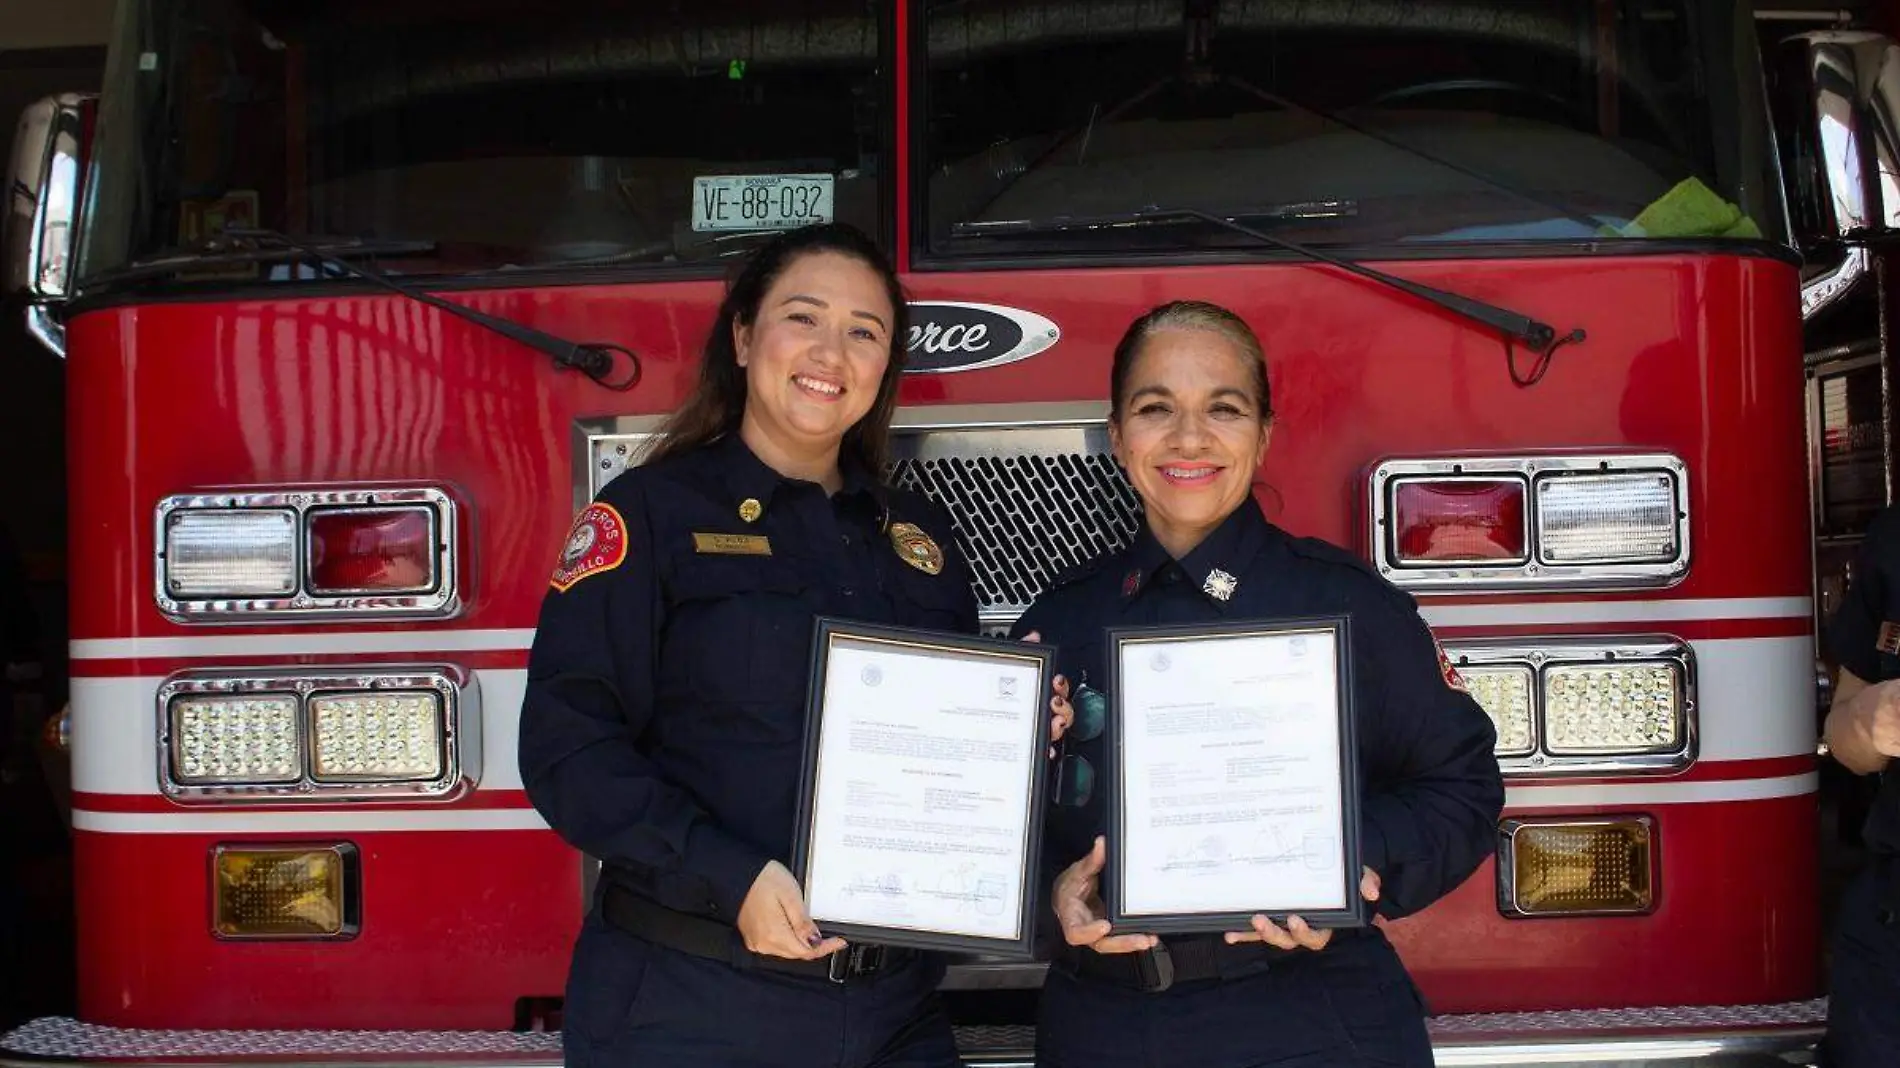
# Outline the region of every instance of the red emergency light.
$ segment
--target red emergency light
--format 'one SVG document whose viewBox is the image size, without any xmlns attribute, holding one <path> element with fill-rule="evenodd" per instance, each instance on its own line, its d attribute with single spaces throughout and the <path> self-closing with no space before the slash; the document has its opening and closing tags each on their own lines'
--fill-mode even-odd
<svg viewBox="0 0 1900 1068">
<path fill-rule="evenodd" d="M 1396 486 L 1393 502 L 1393 527 L 1399 565 L 1483 561 L 1500 562 L 1525 561 L 1528 557 L 1528 536 L 1525 515 L 1526 482 L 1516 479 L 1439 478 L 1408 481 Z"/>
<path fill-rule="evenodd" d="M 307 519 L 308 585 L 312 593 L 327 594 L 379 592 L 402 593 L 431 589 L 437 581 L 434 572 L 436 534 L 432 508 L 418 506 L 311 510 Z"/>
</svg>

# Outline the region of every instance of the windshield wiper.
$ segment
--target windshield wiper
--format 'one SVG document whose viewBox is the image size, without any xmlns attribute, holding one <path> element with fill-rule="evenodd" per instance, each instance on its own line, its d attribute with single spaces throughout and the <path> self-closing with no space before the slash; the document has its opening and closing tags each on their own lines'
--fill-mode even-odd
<svg viewBox="0 0 1900 1068">
<path fill-rule="evenodd" d="M 560 368 L 577 370 L 602 386 L 620 391 L 631 389 L 641 378 L 641 366 L 638 357 L 624 346 L 602 342 L 574 343 L 537 329 L 464 306 L 398 282 L 376 270 L 352 263 L 332 252 L 267 229 L 232 229 L 225 232 L 228 237 L 273 243 L 298 252 L 326 266 L 356 276 L 418 302 L 478 325 L 547 355 Z M 628 370 L 615 378 L 616 357 L 623 357 Z"/>
<path fill-rule="evenodd" d="M 1525 379 L 1518 375 L 1514 356 L 1510 359 L 1510 375 L 1519 386 L 1533 385 L 1543 377 L 1552 354 L 1559 346 L 1584 341 L 1586 333 L 1579 327 L 1560 337 L 1552 326 L 1528 316 L 1472 298 L 1408 280 L 1264 232 L 1223 215 L 1192 208 L 1151 206 L 1134 211 L 1115 214 L 990 221 L 969 232 L 990 236 L 1012 234 L 1045 234 L 1070 230 L 1134 227 L 1187 219 L 1197 220 L 1247 236 L 1256 241 L 1364 277 L 1427 301 L 1468 320 L 1489 327 L 1542 357 L 1532 375 Z"/>
<path fill-rule="evenodd" d="M 158 277 L 184 271 L 216 269 L 220 267 L 289 261 L 305 258 L 332 258 L 413 255 L 434 252 L 437 246 L 435 241 L 366 239 L 362 238 L 313 236 L 301 239 L 301 248 L 242 246 L 226 238 L 245 231 L 227 231 L 225 235 L 207 240 L 194 247 L 182 248 L 132 262 L 118 268 L 87 276 L 79 280 L 82 287 L 100 287 Z"/>
</svg>

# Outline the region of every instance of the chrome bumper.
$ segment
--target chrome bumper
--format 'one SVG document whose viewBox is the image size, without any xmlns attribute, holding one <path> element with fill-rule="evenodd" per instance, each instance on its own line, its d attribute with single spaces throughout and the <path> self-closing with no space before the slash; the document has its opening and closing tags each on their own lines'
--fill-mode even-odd
<svg viewBox="0 0 1900 1068">
<path fill-rule="evenodd" d="M 1777 1005 L 1578 1011 L 1435 1017 L 1429 1023 L 1438 1068 L 1813 1068 L 1825 1018 L 1825 1000 Z M 123 1068 L 167 1062 L 205 1068 L 294 1068 L 305 1065 L 326 1068 L 546 1068 L 562 1063 L 559 1033 L 539 1032 L 168 1031 L 119 1029 L 48 1017 L 0 1036 L 0 1068 L 43 1068 L 55 1062 L 67 1068 Z M 1034 1068 L 1032 1027 L 970 1027 L 957 1031 L 965 1063 L 973 1068 Z"/>
</svg>

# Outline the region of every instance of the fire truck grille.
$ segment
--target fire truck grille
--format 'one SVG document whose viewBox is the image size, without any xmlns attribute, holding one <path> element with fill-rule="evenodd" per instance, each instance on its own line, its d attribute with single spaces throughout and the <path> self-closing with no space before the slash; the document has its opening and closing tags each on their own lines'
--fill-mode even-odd
<svg viewBox="0 0 1900 1068">
<path fill-rule="evenodd" d="M 957 545 L 969 562 L 982 619 L 994 630 L 1008 625 L 1065 569 L 1128 545 L 1139 526 L 1139 502 L 1125 475 L 1110 454 L 1105 422 L 1093 406 L 1002 406 L 953 410 L 921 408 L 903 413 L 892 433 L 890 481 L 943 504 L 953 518 Z M 576 484 L 578 507 L 643 455 L 652 430 L 632 427 L 627 420 L 583 428 L 582 465 Z"/>
<path fill-rule="evenodd" d="M 1104 436 L 1085 428 L 1035 429 L 929 430 L 894 434 L 892 482 L 939 502 L 952 514 L 957 545 L 971 566 L 980 613 L 989 624 L 1012 622 L 1062 571 L 1129 543 L 1140 525 L 1139 503 L 1124 473 L 1107 451 Z"/>
</svg>

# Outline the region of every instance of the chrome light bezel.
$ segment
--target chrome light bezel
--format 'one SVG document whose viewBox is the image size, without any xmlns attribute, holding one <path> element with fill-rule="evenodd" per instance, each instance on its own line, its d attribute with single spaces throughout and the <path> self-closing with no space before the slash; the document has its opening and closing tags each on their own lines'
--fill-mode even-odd
<svg viewBox="0 0 1900 1068">
<path fill-rule="evenodd" d="M 157 728 L 155 754 L 161 793 L 179 804 L 330 803 L 376 799 L 442 802 L 455 800 L 475 789 L 482 767 L 480 688 L 476 675 L 456 666 L 431 664 L 288 671 L 281 667 L 266 669 L 198 669 L 169 676 L 156 693 Z M 442 768 L 440 774 L 427 780 L 327 781 L 316 778 L 312 698 L 334 693 L 356 693 L 381 690 L 432 691 L 441 703 Z M 181 782 L 175 772 L 177 743 L 171 706 L 179 696 L 272 693 L 296 695 L 299 772 L 294 782 L 198 784 Z"/>
<path fill-rule="evenodd" d="M 1449 639 L 1442 642 L 1447 658 L 1458 668 L 1498 665 L 1526 667 L 1531 671 L 1531 748 L 1527 754 L 1497 756 L 1501 769 L 1508 777 L 1675 774 L 1695 761 L 1699 748 L 1696 664 L 1692 646 L 1684 640 L 1665 635 L 1528 638 Z M 1676 670 L 1679 683 L 1678 744 L 1666 750 L 1579 754 L 1554 753 L 1550 748 L 1546 726 L 1546 676 L 1550 668 L 1564 666 L 1614 666 L 1630 664 L 1667 664 Z"/>
<path fill-rule="evenodd" d="M 343 620 L 453 618 L 464 606 L 460 587 L 457 503 L 445 490 L 432 486 L 394 486 L 177 494 L 160 499 L 154 512 L 153 587 L 157 610 L 170 621 L 191 624 L 244 624 L 288 619 Z M 295 591 L 282 597 L 183 597 L 167 581 L 168 530 L 184 514 L 236 510 L 282 511 L 294 516 Z M 429 587 L 390 591 L 342 591 L 319 593 L 312 591 L 309 529 L 312 513 L 393 509 L 422 508 L 429 514 L 433 546 L 431 561 L 433 581 Z"/>
<path fill-rule="evenodd" d="M 1550 456 L 1471 456 L 1388 460 L 1375 465 L 1367 481 L 1368 531 L 1372 561 L 1381 575 L 1399 587 L 1431 592 L 1649 589 L 1675 585 L 1687 575 L 1691 558 L 1688 478 L 1686 464 L 1670 453 L 1593 453 Z M 1674 527 L 1675 551 L 1668 559 L 1651 562 L 1552 563 L 1545 556 L 1538 520 L 1541 491 L 1574 476 L 1652 474 L 1668 480 L 1675 509 Z M 1407 564 L 1399 561 L 1392 528 L 1394 495 L 1400 485 L 1423 481 L 1500 481 L 1520 481 L 1524 493 L 1526 556 L 1520 560 L 1489 563 L 1478 561 L 1450 564 Z"/>
</svg>

